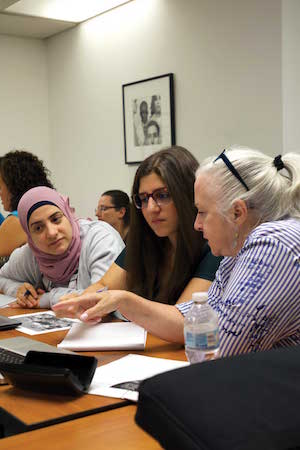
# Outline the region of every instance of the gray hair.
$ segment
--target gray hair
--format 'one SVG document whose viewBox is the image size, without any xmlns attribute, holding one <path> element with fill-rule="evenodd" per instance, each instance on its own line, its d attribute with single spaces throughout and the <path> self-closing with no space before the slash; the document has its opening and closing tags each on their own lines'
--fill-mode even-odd
<svg viewBox="0 0 300 450">
<path fill-rule="evenodd" d="M 227 212 L 234 202 L 239 199 L 244 200 L 247 206 L 255 215 L 260 223 L 279 220 L 285 218 L 291 217 L 300 219 L 300 155 L 295 153 L 288 153 L 283 155 L 281 159 L 285 167 L 278 171 L 274 164 L 274 158 L 266 155 L 259 151 L 244 147 L 232 147 L 225 151 L 227 157 L 249 189 L 248 192 L 242 182 L 237 179 L 228 168 L 221 158 L 215 161 L 216 157 L 206 158 L 196 172 L 196 178 L 201 174 L 205 174 L 209 175 L 208 181 L 210 190 L 214 192 L 216 196 L 217 206 L 221 214 Z"/>
</svg>

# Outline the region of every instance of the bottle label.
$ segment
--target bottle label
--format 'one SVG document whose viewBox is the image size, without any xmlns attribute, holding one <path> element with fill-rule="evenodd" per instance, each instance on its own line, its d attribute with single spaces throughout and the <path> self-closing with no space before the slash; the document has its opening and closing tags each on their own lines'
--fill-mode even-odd
<svg viewBox="0 0 300 450">
<path fill-rule="evenodd" d="M 219 347 L 219 333 L 218 329 L 216 330 L 210 331 L 205 333 L 197 334 L 187 331 L 185 334 L 185 344 L 186 346 L 204 351 L 208 351 L 213 350 Z"/>
</svg>

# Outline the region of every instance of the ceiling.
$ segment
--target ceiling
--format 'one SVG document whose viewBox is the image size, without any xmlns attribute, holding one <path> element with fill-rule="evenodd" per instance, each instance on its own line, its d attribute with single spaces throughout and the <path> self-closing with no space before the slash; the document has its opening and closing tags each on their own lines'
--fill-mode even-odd
<svg viewBox="0 0 300 450">
<path fill-rule="evenodd" d="M 48 19 L 32 17 L 28 17 L 19 15 L 11 15 L 0 13 L 0 34 L 12 35 L 22 37 L 28 37 L 42 39 L 47 38 L 53 35 L 72 27 L 76 26 L 78 24 L 73 23 Z"/>
<path fill-rule="evenodd" d="M 0 0 L 0 34 L 11 35 L 21 37 L 27 37 L 40 39 L 44 39 L 71 28 L 75 27 L 81 22 L 132 0 L 88 0 L 51 0 Z M 51 8 L 57 8 L 64 3 L 64 16 L 51 14 Z M 90 11 L 84 11 L 85 15 L 76 17 L 76 8 L 83 8 L 81 7 L 90 8 Z M 56 19 L 63 16 L 64 20 Z"/>
</svg>

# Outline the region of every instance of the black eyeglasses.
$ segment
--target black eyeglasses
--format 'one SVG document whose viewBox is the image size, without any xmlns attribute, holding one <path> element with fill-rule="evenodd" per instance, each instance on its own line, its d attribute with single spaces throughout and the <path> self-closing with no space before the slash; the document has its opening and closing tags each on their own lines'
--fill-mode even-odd
<svg viewBox="0 0 300 450">
<path fill-rule="evenodd" d="M 218 159 L 222 159 L 225 164 L 227 167 L 231 172 L 240 182 L 245 188 L 248 192 L 249 190 L 249 189 L 247 185 L 238 172 L 233 165 L 229 160 L 225 154 L 225 148 L 223 151 L 214 161 L 215 163 Z"/>
<path fill-rule="evenodd" d="M 161 206 L 166 205 L 172 201 L 172 199 L 166 187 L 154 190 L 151 194 L 146 193 L 134 194 L 133 197 L 133 201 L 137 209 L 143 209 L 147 207 L 148 205 L 149 199 L 152 198 L 158 206 Z"/>
</svg>

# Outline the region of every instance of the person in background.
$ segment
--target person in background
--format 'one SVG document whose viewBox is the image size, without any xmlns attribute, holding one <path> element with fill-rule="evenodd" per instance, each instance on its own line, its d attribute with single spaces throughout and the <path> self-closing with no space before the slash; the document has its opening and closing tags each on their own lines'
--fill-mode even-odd
<svg viewBox="0 0 300 450">
<path fill-rule="evenodd" d="M 151 145 L 160 144 L 161 142 L 160 132 L 160 128 L 157 122 L 153 120 L 150 120 L 147 125 L 146 128 L 146 135 L 145 144 L 147 145 Z"/>
<path fill-rule="evenodd" d="M 78 293 L 100 278 L 107 270 L 123 248 L 124 244 L 120 236 L 113 227 L 104 222 L 77 219 L 74 214 L 74 209 L 70 207 L 67 199 L 56 191 L 47 187 L 36 187 L 26 192 L 22 197 L 18 206 L 19 219 L 28 240 L 28 244 L 16 250 L 12 253 L 8 262 L 0 270 L 0 290 L 5 294 L 18 297 L 14 307 L 32 307 L 50 308 L 63 294 Z"/>
<path fill-rule="evenodd" d="M 134 141 L 136 146 L 141 146 L 145 145 L 146 132 L 146 128 L 148 121 L 149 112 L 148 111 L 148 104 L 146 100 L 142 100 L 138 108 L 138 102 L 136 99 L 133 104 L 133 112 L 134 134 Z M 139 109 L 139 113 L 138 115 L 138 111 Z"/>
<path fill-rule="evenodd" d="M 86 294 L 75 299 L 59 303 L 53 308 L 58 315 L 76 317 L 81 316 L 79 309 L 88 309 L 93 306 L 88 316 L 93 310 L 98 318 L 112 311 L 119 310 L 126 318 L 139 324 L 154 334 L 160 334 L 163 339 L 176 340 L 174 325 L 180 342 L 182 337 L 178 336 L 178 318 L 182 315 L 171 305 L 188 300 L 194 291 L 207 291 L 215 276 L 220 260 L 212 255 L 206 241 L 193 228 L 196 212 L 193 195 L 193 186 L 198 162 L 189 151 L 181 147 L 171 147 L 153 154 L 143 161 L 136 172 L 132 192 L 135 207 L 132 212 L 129 234 L 126 248 L 100 281 L 87 289 L 92 294 Z M 109 288 L 108 293 L 94 293 L 105 286 Z M 165 318 L 171 316 L 167 327 L 163 325 Z M 100 308 L 100 315 L 95 312 Z"/>
<path fill-rule="evenodd" d="M 144 128 L 144 134 L 145 132 L 145 128 L 148 122 L 148 118 L 149 114 L 148 109 L 148 104 L 145 100 L 140 103 L 140 114 L 141 122 Z"/>
<path fill-rule="evenodd" d="M 1 259 L 0 266 L 4 264 L 14 249 L 20 247 L 27 242 L 26 234 L 22 228 L 18 218 L 17 207 L 19 200 L 26 191 L 33 187 L 43 185 L 52 188 L 52 184 L 49 178 L 50 173 L 39 158 L 31 153 L 17 150 L 9 152 L 0 158 L 0 193 L 3 209 L 9 213 L 3 222 L 0 227 L 0 257 Z"/>
<path fill-rule="evenodd" d="M 154 120 L 160 122 L 161 116 L 161 99 L 160 95 L 153 95 L 151 99 L 151 104 L 150 111 L 151 115 L 150 116 L 150 120 Z"/>
<path fill-rule="evenodd" d="M 207 239 L 213 254 L 225 256 L 221 262 L 216 278 L 208 291 L 208 300 L 219 316 L 220 340 L 220 357 L 280 347 L 299 345 L 300 339 L 300 155 L 291 153 L 273 158 L 255 150 L 235 147 L 203 162 L 196 173 L 195 192 L 195 203 L 198 211 L 194 228 Z M 87 322 L 100 319 L 113 309 L 117 309 L 129 319 L 141 325 L 159 337 L 183 343 L 183 318 L 192 305 L 191 301 L 170 306 L 157 304 L 156 310 L 145 305 L 139 312 L 133 307 L 142 301 L 137 298 L 130 300 L 118 290 L 102 294 L 85 294 L 77 299 L 57 304 L 57 311 L 62 310 Z"/>
<path fill-rule="evenodd" d="M 130 200 L 128 195 L 124 192 L 120 190 L 108 190 L 102 194 L 99 200 L 95 214 L 97 216 L 98 220 L 102 220 L 108 223 L 112 226 L 118 231 L 122 238 L 125 243 L 128 235 L 130 220 Z"/>
</svg>

